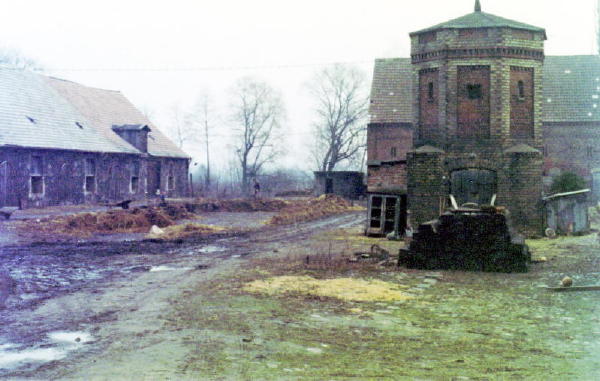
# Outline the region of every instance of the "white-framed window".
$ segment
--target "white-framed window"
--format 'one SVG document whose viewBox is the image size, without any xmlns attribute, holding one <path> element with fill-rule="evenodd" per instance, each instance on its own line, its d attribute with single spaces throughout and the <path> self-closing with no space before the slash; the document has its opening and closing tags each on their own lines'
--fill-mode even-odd
<svg viewBox="0 0 600 381">
<path fill-rule="evenodd" d="M 30 165 L 30 194 L 38 196 L 44 195 L 45 191 L 45 185 L 43 173 L 43 160 L 41 156 L 37 155 L 32 155 Z"/>
<path fill-rule="evenodd" d="M 132 164 L 131 168 L 130 187 L 130 193 L 136 193 L 139 191 L 140 175 L 140 162 L 135 160 Z"/>
<path fill-rule="evenodd" d="M 85 176 L 84 185 L 84 191 L 87 193 L 96 193 L 96 164 L 95 159 L 91 158 L 86 158 L 84 164 L 84 172 Z"/>
</svg>

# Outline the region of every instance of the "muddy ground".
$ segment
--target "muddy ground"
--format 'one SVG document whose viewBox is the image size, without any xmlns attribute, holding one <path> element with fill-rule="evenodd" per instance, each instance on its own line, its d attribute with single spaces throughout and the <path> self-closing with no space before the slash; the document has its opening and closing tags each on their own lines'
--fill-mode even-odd
<svg viewBox="0 0 600 381">
<path fill-rule="evenodd" d="M 403 243 L 363 237 L 364 212 L 353 212 L 316 221 L 285 226 L 263 226 L 264 215 L 212 214 L 210 224 L 233 225 L 236 219 L 254 227 L 244 233 L 206 237 L 201 241 L 180 243 L 116 242 L 1 247 L 0 256 L 5 266 L 21 271 L 19 293 L 28 297 L 12 298 L 0 316 L 0 377 L 11 379 L 118 380 L 205 380 L 490 379 L 591 380 L 600 374 L 600 292 L 553 293 L 540 286 L 557 284 L 564 275 L 572 276 L 576 285 L 600 284 L 600 248 L 597 235 L 529 241 L 536 262 L 526 274 L 489 274 L 448 271 L 428 272 L 398 268 L 376 257 L 350 261 L 356 252 L 368 252 L 374 243 L 394 254 Z M 376 282 L 402 290 L 402 299 L 341 298 L 297 290 L 265 293 L 248 292 L 248 285 L 284 277 L 323 283 L 336 279 Z"/>
</svg>

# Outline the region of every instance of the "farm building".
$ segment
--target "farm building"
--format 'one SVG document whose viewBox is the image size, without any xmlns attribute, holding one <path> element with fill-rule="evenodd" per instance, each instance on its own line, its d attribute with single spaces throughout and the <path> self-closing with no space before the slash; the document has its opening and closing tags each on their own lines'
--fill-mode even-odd
<svg viewBox="0 0 600 381">
<path fill-rule="evenodd" d="M 185 196 L 188 192 L 188 173 L 189 157 L 172 143 L 118 91 L 101 90 L 23 70 L 0 67 L 0 206 L 40 207 L 54 205 L 106 202 L 141 199 L 158 192 L 171 196 Z"/>
<path fill-rule="evenodd" d="M 319 196 L 325 194 L 335 194 L 351 200 L 356 200 L 363 196 L 365 192 L 365 187 L 363 183 L 364 174 L 362 172 L 354 171 L 314 171 L 315 181 L 315 186 L 314 195 Z"/>
<path fill-rule="evenodd" d="M 368 128 L 368 193 L 378 196 L 403 194 L 407 200 L 412 226 L 434 218 L 447 204 L 447 196 L 452 193 L 460 203 L 469 202 L 486 203 L 497 193 L 497 204 L 507 206 L 519 230 L 532 234 L 541 232 L 543 223 L 542 204 L 542 177 L 563 169 L 577 172 L 590 179 L 594 168 L 600 166 L 600 112 L 598 108 L 600 91 L 600 58 L 596 56 L 544 56 L 543 44 L 546 37 L 544 29 L 482 12 L 478 1 L 475 11 L 462 17 L 411 34 L 411 58 L 376 59 L 371 92 L 370 121 Z"/>
</svg>

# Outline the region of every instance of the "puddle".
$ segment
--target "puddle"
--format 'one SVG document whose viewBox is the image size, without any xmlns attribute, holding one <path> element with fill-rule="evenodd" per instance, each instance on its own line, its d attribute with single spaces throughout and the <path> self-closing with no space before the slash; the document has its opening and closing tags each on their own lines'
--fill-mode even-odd
<svg viewBox="0 0 600 381">
<path fill-rule="evenodd" d="M 160 265 L 156 266 L 152 266 L 149 271 L 152 272 L 172 271 L 181 270 L 189 270 L 193 269 L 189 267 L 185 267 L 177 268 L 163 265 Z"/>
<path fill-rule="evenodd" d="M 17 368 L 24 365 L 32 363 L 44 363 L 59 360 L 65 358 L 70 352 L 81 348 L 81 344 L 94 341 L 93 337 L 89 334 L 85 332 L 73 332 L 60 331 L 49 333 L 47 336 L 50 342 L 43 343 L 34 347 L 24 348 L 16 344 L 10 343 L 6 343 L 0 344 L 0 369 L 4 370 Z"/>
<path fill-rule="evenodd" d="M 0 349 L 0 369 L 8 369 L 15 368 L 23 363 L 38 362 L 48 362 L 62 359 L 66 356 L 68 351 L 64 349 L 50 348 L 43 348 L 39 349 L 26 349 L 18 351 L 8 351 Z"/>
<path fill-rule="evenodd" d="M 196 251 L 199 253 L 208 253 L 221 252 L 227 250 L 226 248 L 222 246 L 212 245 L 207 245 Z"/>
<path fill-rule="evenodd" d="M 93 337 L 89 334 L 85 332 L 70 332 L 61 331 L 57 332 L 53 332 L 48 334 L 49 339 L 58 343 L 69 343 L 67 344 L 80 343 L 80 344 L 93 341 Z"/>
</svg>

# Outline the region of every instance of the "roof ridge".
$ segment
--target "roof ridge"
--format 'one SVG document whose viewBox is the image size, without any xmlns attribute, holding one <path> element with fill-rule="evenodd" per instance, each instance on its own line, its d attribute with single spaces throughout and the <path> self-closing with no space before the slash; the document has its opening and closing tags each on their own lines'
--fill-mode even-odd
<svg viewBox="0 0 600 381">
<path fill-rule="evenodd" d="M 40 74 L 50 79 L 59 81 L 66 82 L 85 87 L 91 89 L 105 91 L 110 92 L 123 93 L 119 90 L 107 89 L 96 87 L 89 86 L 81 83 L 66 79 L 53 76 Z"/>
</svg>

